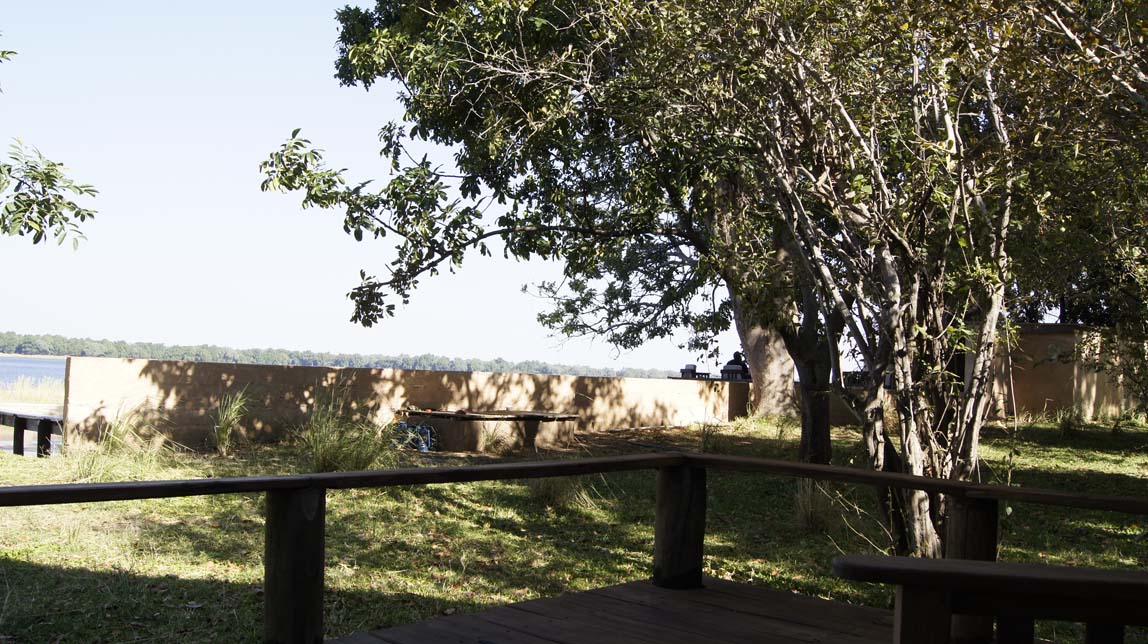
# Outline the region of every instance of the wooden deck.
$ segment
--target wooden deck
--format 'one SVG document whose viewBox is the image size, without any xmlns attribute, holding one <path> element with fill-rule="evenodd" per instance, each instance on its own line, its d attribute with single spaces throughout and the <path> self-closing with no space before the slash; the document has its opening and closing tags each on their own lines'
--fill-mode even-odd
<svg viewBox="0 0 1148 644">
<path fill-rule="evenodd" d="M 762 644 L 801 643 L 884 644 L 892 642 L 892 616 L 890 611 L 851 605 L 764 588 L 707 578 L 703 590 L 665 590 L 645 580 L 556 597 L 518 603 L 471 614 L 440 617 L 424 622 L 352 635 L 334 641 L 340 644 L 687 644 L 758 643 Z"/>
</svg>

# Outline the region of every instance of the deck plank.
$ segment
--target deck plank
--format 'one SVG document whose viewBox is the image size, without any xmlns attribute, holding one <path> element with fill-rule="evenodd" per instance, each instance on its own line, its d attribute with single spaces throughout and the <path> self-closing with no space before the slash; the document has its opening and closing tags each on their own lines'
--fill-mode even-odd
<svg viewBox="0 0 1148 644">
<path fill-rule="evenodd" d="M 777 632 L 778 623 L 746 615 L 737 615 L 732 620 L 729 613 L 709 610 L 697 610 L 701 605 L 690 603 L 679 597 L 670 597 L 660 605 L 648 605 L 638 602 L 629 601 L 624 591 L 617 594 L 587 592 L 570 598 L 572 605 L 596 603 L 613 618 L 659 631 L 658 641 L 681 643 L 707 642 L 720 643 L 757 642 L 761 644 L 783 644 L 789 642 L 819 642 L 824 640 L 816 632 L 794 633 Z M 791 631 L 782 624 L 782 629 Z"/>
<path fill-rule="evenodd" d="M 393 644 L 395 643 L 383 639 L 369 632 L 360 632 L 340 638 L 339 642 L 343 644 Z"/>
<path fill-rule="evenodd" d="M 434 618 L 424 622 L 373 631 L 335 640 L 336 644 L 354 644 L 374 641 L 389 644 L 728 644 L 740 643 L 773 644 L 804 643 L 884 644 L 892 640 L 892 621 L 890 611 L 842 604 L 837 602 L 721 580 L 707 579 L 705 590 L 669 590 L 656 587 L 647 581 L 631 582 L 598 589 L 493 608 L 477 613 Z"/>
<path fill-rule="evenodd" d="M 659 622 L 655 622 L 633 615 L 619 615 L 600 605 L 594 606 L 591 602 L 602 601 L 583 593 L 554 598 L 553 603 L 547 604 L 529 602 L 509 607 L 520 612 L 535 612 L 572 621 L 588 621 L 606 627 L 610 632 L 609 640 L 621 642 L 673 642 L 677 644 L 709 644 L 714 641 L 713 637 L 675 629 Z"/>
<path fill-rule="evenodd" d="M 680 595 L 682 601 L 703 605 L 722 613 L 746 613 L 770 619 L 817 627 L 822 630 L 880 638 L 891 632 L 893 622 L 891 611 L 853 605 L 787 592 L 712 578 L 705 578 L 705 591 Z M 660 589 L 647 584 L 629 584 L 599 589 L 590 592 L 623 592 L 628 597 L 656 604 L 663 601 Z"/>
<path fill-rule="evenodd" d="M 868 629 L 869 623 L 851 618 L 841 625 L 831 624 L 826 612 L 834 604 L 816 598 L 800 597 L 804 602 L 792 602 L 793 594 L 749 586 L 749 592 L 738 596 L 718 593 L 710 588 L 669 594 L 647 584 L 632 584 L 589 591 L 588 595 L 598 594 L 639 605 L 646 609 L 642 616 L 653 623 L 671 624 L 676 628 L 735 642 L 750 641 L 771 642 L 824 642 L 827 633 L 832 633 L 834 641 L 846 644 L 866 644 L 882 638 L 887 641 L 890 630 Z M 763 608 L 775 602 L 782 602 L 783 606 L 775 609 Z"/>
<path fill-rule="evenodd" d="M 394 644 L 554 644 L 556 640 L 546 637 L 533 635 L 481 620 L 477 615 L 458 615 L 454 616 L 438 618 L 415 624 L 373 632 L 375 636 Z M 342 640 L 335 641 L 344 644 Z"/>
<path fill-rule="evenodd" d="M 557 608 L 561 604 L 553 603 L 546 614 L 524 610 L 517 606 L 510 606 L 480 613 L 479 617 L 514 629 L 534 633 L 543 633 L 546 637 L 562 644 L 578 644 L 584 642 L 593 642 L 597 644 L 655 644 L 664 640 L 652 636 L 649 629 L 633 629 L 623 632 L 611 627 L 610 623 L 597 619 L 586 619 L 588 614 L 577 612 L 573 614 L 560 612 Z"/>
</svg>

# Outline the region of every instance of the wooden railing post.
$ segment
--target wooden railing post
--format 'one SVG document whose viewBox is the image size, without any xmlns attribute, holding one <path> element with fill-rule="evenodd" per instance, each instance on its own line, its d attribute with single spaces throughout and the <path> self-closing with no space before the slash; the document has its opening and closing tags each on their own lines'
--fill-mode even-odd
<svg viewBox="0 0 1148 644">
<path fill-rule="evenodd" d="M 947 519 L 945 553 L 945 558 L 995 561 L 997 557 L 999 505 L 996 499 L 976 498 L 963 498 L 955 495 L 948 498 L 950 505 Z M 993 641 L 993 622 L 992 617 L 964 615 L 955 615 L 952 621 L 952 641 L 956 644 L 979 644 Z"/>
<path fill-rule="evenodd" d="M 55 425 L 54 421 L 42 419 L 37 423 L 37 457 L 47 457 L 51 455 L 51 441 L 52 431 Z"/>
<path fill-rule="evenodd" d="M 950 634 L 944 624 L 944 620 L 952 618 L 946 593 L 934 589 L 921 587 L 908 587 L 898 585 L 895 592 L 894 627 L 893 644 L 951 644 Z"/>
<path fill-rule="evenodd" d="M 270 644 L 309 644 L 323 642 L 323 612 L 325 493 L 324 488 L 308 487 L 299 489 L 269 490 L 266 495 L 265 577 L 264 582 L 264 641 Z"/>
<path fill-rule="evenodd" d="M 702 588 L 703 547 L 706 515 L 706 469 L 702 467 L 671 466 L 658 469 L 657 487 L 653 583 L 660 587 L 674 589 Z"/>
<path fill-rule="evenodd" d="M 1117 624 L 1091 622 L 1086 624 L 1085 644 L 1122 644 L 1124 640 L 1125 625 Z"/>
<path fill-rule="evenodd" d="M 23 456 L 24 454 L 24 433 L 27 427 L 27 419 L 15 415 L 13 422 L 13 454 Z"/>
</svg>

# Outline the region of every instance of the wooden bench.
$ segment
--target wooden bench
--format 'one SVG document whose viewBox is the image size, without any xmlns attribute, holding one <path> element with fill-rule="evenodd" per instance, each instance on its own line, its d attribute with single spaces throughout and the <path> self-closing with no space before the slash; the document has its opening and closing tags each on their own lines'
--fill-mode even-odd
<svg viewBox="0 0 1148 644">
<path fill-rule="evenodd" d="M 484 451 L 486 441 L 500 431 L 500 424 L 517 428 L 517 432 L 502 432 L 504 438 L 509 438 L 514 447 L 534 448 L 555 446 L 566 443 L 572 438 L 573 426 L 566 424 L 579 419 L 577 414 L 527 410 L 453 411 L 409 407 L 398 410 L 398 414 L 409 419 L 426 418 L 435 427 L 441 448 L 448 451 Z M 550 424 L 547 430 L 542 429 L 542 423 Z"/>
<path fill-rule="evenodd" d="M 9 409 L 0 409 L 0 425 L 12 427 L 12 453 L 16 455 L 25 455 L 24 432 L 34 428 L 37 433 L 37 457 L 48 457 L 51 453 L 51 435 L 62 435 L 62 417 L 54 415 L 44 415 Z"/>
<path fill-rule="evenodd" d="M 930 559 L 861 555 L 851 555 L 833 559 L 833 572 L 849 580 L 896 584 L 894 639 L 895 644 L 948 644 L 953 614 L 994 616 L 997 621 L 997 640 L 1000 644 L 1029 643 L 1034 641 L 1033 619 L 1048 619 L 1085 622 L 1087 644 L 1114 644 L 1123 642 L 1124 625 L 1148 625 L 1148 573 L 1125 570 L 1109 570 L 952 559 Z"/>
</svg>

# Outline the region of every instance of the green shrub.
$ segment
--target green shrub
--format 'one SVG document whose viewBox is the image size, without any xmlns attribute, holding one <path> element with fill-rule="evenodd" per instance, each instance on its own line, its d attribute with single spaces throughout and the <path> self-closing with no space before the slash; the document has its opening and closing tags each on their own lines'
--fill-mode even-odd
<svg viewBox="0 0 1148 644">
<path fill-rule="evenodd" d="M 314 472 L 351 471 L 392 467 L 397 464 L 397 453 L 387 432 L 374 423 L 354 418 L 344 410 L 350 409 L 341 393 L 335 392 L 318 395 L 309 418 L 296 434 L 295 440 L 301 451 L 307 468 Z"/>
<path fill-rule="evenodd" d="M 216 422 L 213 429 L 214 447 L 221 456 L 228 456 L 230 452 L 238 430 L 240 430 L 248 408 L 249 400 L 246 387 L 234 392 L 230 392 L 223 395 L 220 400 L 215 417 Z"/>
</svg>

